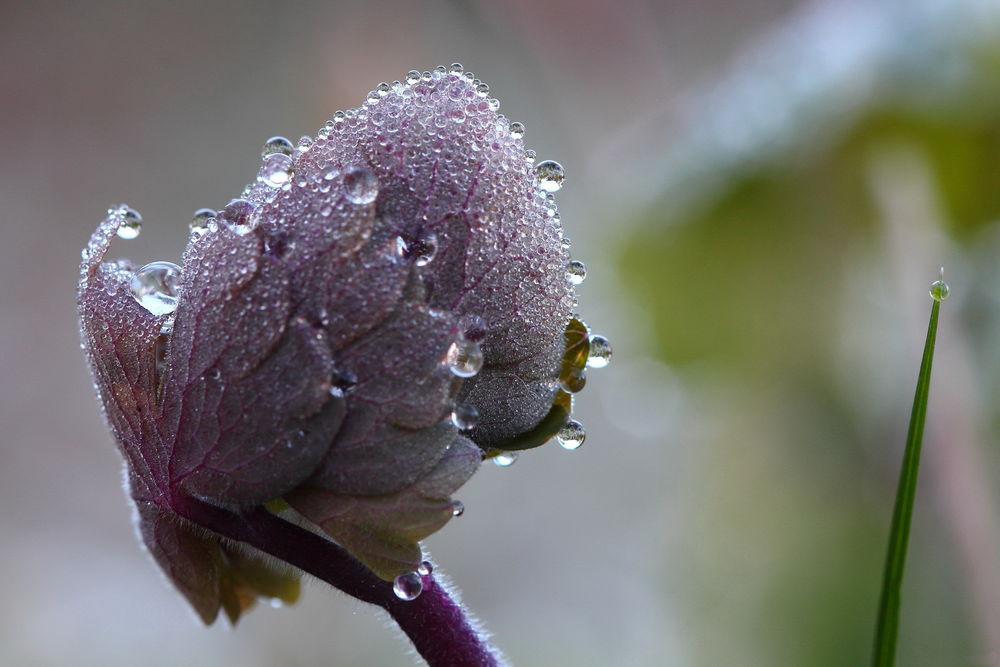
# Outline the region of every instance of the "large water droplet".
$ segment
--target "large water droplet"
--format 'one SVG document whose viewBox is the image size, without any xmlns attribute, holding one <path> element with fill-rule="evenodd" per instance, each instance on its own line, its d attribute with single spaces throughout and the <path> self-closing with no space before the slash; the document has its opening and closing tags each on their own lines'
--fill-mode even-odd
<svg viewBox="0 0 1000 667">
<path fill-rule="evenodd" d="M 173 312 L 177 305 L 177 285 L 180 275 L 180 267 L 170 262 L 158 261 L 146 265 L 137 270 L 132 276 L 130 283 L 130 289 L 133 296 L 142 306 L 155 315 L 161 315 Z"/>
<path fill-rule="evenodd" d="M 463 503 L 457 499 L 452 502 L 452 516 L 455 517 L 461 516 L 464 512 L 465 508 Z"/>
<path fill-rule="evenodd" d="M 455 406 L 451 414 L 451 422 L 460 430 L 470 430 L 474 428 L 478 422 L 479 416 L 478 410 L 472 404 L 466 403 Z"/>
<path fill-rule="evenodd" d="M 483 366 L 483 354 L 477 342 L 461 338 L 452 343 L 448 349 L 446 356 L 446 361 L 452 373 L 457 376 L 465 378 L 475 376 Z"/>
<path fill-rule="evenodd" d="M 579 285 L 583 283 L 586 277 L 587 273 L 585 264 L 581 261 L 577 260 L 572 260 L 567 265 L 566 271 L 568 280 L 574 285 Z"/>
<path fill-rule="evenodd" d="M 396 245 L 399 256 L 405 259 L 412 259 L 416 266 L 425 266 L 431 262 L 434 258 L 438 249 L 438 245 L 437 236 L 431 231 L 413 239 L 408 239 L 402 236 L 397 237 Z"/>
<path fill-rule="evenodd" d="M 944 274 L 944 268 L 940 267 L 940 276 L 938 280 L 932 283 L 929 292 L 931 297 L 936 301 L 940 302 L 944 300 L 949 296 L 950 288 L 943 278 Z"/>
<path fill-rule="evenodd" d="M 562 447 L 567 450 L 574 450 L 580 447 L 585 440 L 586 434 L 583 425 L 578 421 L 571 419 L 557 432 L 557 440 Z"/>
<path fill-rule="evenodd" d="M 589 337 L 590 344 L 587 362 L 587 366 L 596 369 L 606 367 L 610 361 L 613 351 L 610 342 L 606 337 L 599 335 L 593 335 Z"/>
<path fill-rule="evenodd" d="M 525 127 L 523 123 L 519 122 L 511 122 L 509 129 L 511 137 L 515 139 L 518 139 L 523 137 L 525 133 Z"/>
<path fill-rule="evenodd" d="M 210 220 L 216 218 L 217 214 L 215 210 L 208 208 L 202 208 L 195 211 L 189 224 L 189 229 L 197 231 L 204 231 L 208 226 Z"/>
<path fill-rule="evenodd" d="M 538 187 L 546 192 L 554 192 L 559 190 L 562 186 L 565 179 L 565 171 L 561 164 L 553 160 L 546 160 L 539 163 L 535 168 L 535 176 Z"/>
<path fill-rule="evenodd" d="M 450 73 L 460 75 L 464 72 L 464 68 L 462 64 L 456 62 L 451 64 L 449 71 Z"/>
<path fill-rule="evenodd" d="M 229 204 L 218 213 L 217 220 L 229 229 L 237 234 L 244 235 L 252 231 L 252 227 L 251 218 L 256 208 L 253 203 L 245 199 L 232 199 Z"/>
<path fill-rule="evenodd" d="M 461 317 L 458 322 L 459 337 L 479 343 L 485 339 L 488 333 L 488 323 L 479 315 L 468 314 Z"/>
<path fill-rule="evenodd" d="M 423 590 L 423 583 L 420 575 L 416 572 L 409 572 L 400 575 L 395 578 L 393 585 L 393 591 L 398 598 L 405 601 L 411 601 L 417 598 Z"/>
<path fill-rule="evenodd" d="M 293 170 L 292 167 L 293 161 L 290 156 L 282 153 L 273 153 L 264 158 L 257 178 L 269 186 L 275 187 L 279 187 L 288 182 L 291 178 Z"/>
<path fill-rule="evenodd" d="M 405 79 L 408 84 L 413 85 L 420 81 L 421 75 L 419 71 L 415 70 L 411 70 L 406 73 Z"/>
<path fill-rule="evenodd" d="M 117 236 L 122 239 L 129 240 L 137 238 L 141 232 L 142 222 L 142 216 L 135 210 L 131 208 L 123 206 L 119 211 L 123 221 L 117 230 Z"/>
<path fill-rule="evenodd" d="M 294 151 L 294 146 L 290 140 L 281 136 L 276 136 L 268 139 L 263 146 L 261 156 L 266 157 L 272 154 L 277 154 L 292 155 Z"/>
<path fill-rule="evenodd" d="M 508 467 L 514 464 L 518 457 L 518 453 L 513 451 L 509 452 L 505 452 L 495 455 L 493 459 L 494 464 L 499 467 Z"/>
<path fill-rule="evenodd" d="M 581 368 L 569 367 L 571 368 L 564 368 L 559 377 L 559 385 L 565 391 L 570 394 L 581 392 L 586 383 L 586 374 L 585 369 Z"/>
<path fill-rule="evenodd" d="M 344 183 L 345 195 L 351 202 L 361 205 L 373 202 L 377 197 L 379 190 L 379 183 L 377 178 L 371 170 L 365 167 L 352 167 L 344 175 Z"/>
<path fill-rule="evenodd" d="M 351 370 L 343 369 L 335 372 L 331 378 L 331 393 L 333 396 L 335 390 L 342 396 L 352 391 L 358 382 L 356 375 Z"/>
<path fill-rule="evenodd" d="M 929 292 L 931 297 L 938 302 L 945 300 L 949 296 L 950 288 L 946 282 L 942 280 L 939 280 L 932 283 Z"/>
</svg>

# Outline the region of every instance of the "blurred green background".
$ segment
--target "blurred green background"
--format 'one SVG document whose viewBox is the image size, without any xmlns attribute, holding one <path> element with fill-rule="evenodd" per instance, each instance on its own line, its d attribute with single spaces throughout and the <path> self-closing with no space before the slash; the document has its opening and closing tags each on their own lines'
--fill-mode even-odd
<svg viewBox="0 0 1000 667">
<path fill-rule="evenodd" d="M 79 250 L 109 204 L 125 200 L 146 218 L 141 238 L 114 248 L 140 262 L 179 257 L 191 210 L 225 203 L 256 173 L 260 145 L 267 136 L 312 134 L 336 109 L 356 106 L 376 83 L 458 60 L 489 83 L 509 118 L 526 123 L 528 146 L 565 164 L 569 177 L 557 200 L 575 255 L 589 266 L 579 309 L 592 328 L 615 343 L 615 360 L 592 376 L 577 405 L 589 437 L 576 453 L 549 444 L 505 470 L 488 465 L 459 493 L 467 512 L 429 540 L 428 548 L 515 665 L 862 665 L 867 663 L 894 490 L 930 301 L 925 290 L 943 264 L 953 294 L 943 307 L 904 599 L 899 665 L 1000 665 L 1000 457 L 993 431 L 1000 418 L 1000 5 L 996 0 L 609 2 L 455 0 L 451 2 L 283 3 L 0 3 L 0 91 L 2 95 L 0 178 L 0 418 L 5 436 L 0 447 L 0 665 L 408 665 L 407 645 L 366 607 L 322 585 L 310 585 L 295 608 L 254 610 L 237 629 L 203 629 L 137 546 L 120 486 L 120 464 L 100 417 L 78 345 L 73 301 Z"/>
</svg>

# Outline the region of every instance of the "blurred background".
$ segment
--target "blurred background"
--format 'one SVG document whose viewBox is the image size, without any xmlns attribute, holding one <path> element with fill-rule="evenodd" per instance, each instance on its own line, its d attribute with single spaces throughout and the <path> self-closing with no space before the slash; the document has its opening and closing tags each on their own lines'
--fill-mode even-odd
<svg viewBox="0 0 1000 667">
<path fill-rule="evenodd" d="M 229 201 L 256 174 L 261 144 L 268 136 L 313 134 L 335 110 L 356 106 L 377 83 L 458 60 L 489 83 L 508 117 L 527 125 L 526 145 L 566 166 L 568 179 L 557 200 L 575 255 L 589 266 L 579 309 L 594 330 L 612 338 L 616 356 L 577 399 L 588 442 L 574 453 L 549 444 L 503 469 L 487 464 L 458 495 L 468 509 L 426 545 L 515 665 L 864 665 L 868 659 L 890 513 L 930 302 L 926 289 L 943 264 L 953 295 L 943 306 L 925 452 L 904 591 L 899 665 L 1000 666 L 1000 456 L 993 430 L 1000 422 L 1000 9 L 997 0 L 691 1 L 457 0 L 421 3 L 365 2 L 0 3 L 0 202 L 0 418 L 4 431 L 0 453 L 0 665 L 410 665 L 407 644 L 366 606 L 314 582 L 294 608 L 254 610 L 237 628 L 203 628 L 136 543 L 121 485 L 120 463 L 96 405 L 78 342 L 74 298 L 79 252 L 109 204 L 126 201 L 145 216 L 143 235 L 111 250 L 140 262 L 180 257 L 192 210 Z"/>
</svg>

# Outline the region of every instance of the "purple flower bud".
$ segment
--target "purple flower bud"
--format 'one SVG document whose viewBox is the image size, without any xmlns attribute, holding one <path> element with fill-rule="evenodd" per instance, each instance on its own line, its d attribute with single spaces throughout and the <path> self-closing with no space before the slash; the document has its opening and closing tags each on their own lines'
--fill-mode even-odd
<svg viewBox="0 0 1000 667">
<path fill-rule="evenodd" d="M 223 608 L 234 621 L 259 595 L 293 601 L 298 593 L 296 576 L 270 561 L 238 551 L 176 515 L 182 498 L 194 498 L 228 509 L 289 506 L 387 581 L 418 568 L 422 559 L 418 543 L 453 517 L 452 494 L 472 475 L 484 457 L 543 444 L 569 421 L 572 393 L 583 386 L 590 331 L 574 316 L 575 282 L 551 193 L 564 181 L 559 163 L 545 161 L 537 172 L 522 143 L 523 126 L 509 123 L 470 77 L 439 72 L 373 91 L 364 106 L 338 115 L 311 141 L 268 140 L 257 181 L 215 214 L 200 211 L 180 268 L 163 261 L 137 270 L 128 262 L 103 262 L 111 241 L 130 220 L 126 206 L 110 210 L 84 250 L 78 298 L 83 342 L 102 407 L 128 468 L 129 491 L 138 508 L 140 531 L 150 552 L 207 623 Z"/>
</svg>

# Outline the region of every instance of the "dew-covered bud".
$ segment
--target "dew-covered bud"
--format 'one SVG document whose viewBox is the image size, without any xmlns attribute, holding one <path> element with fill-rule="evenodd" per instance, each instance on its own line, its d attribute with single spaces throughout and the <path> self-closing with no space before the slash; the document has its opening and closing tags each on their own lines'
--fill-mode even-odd
<svg viewBox="0 0 1000 667">
<path fill-rule="evenodd" d="M 129 491 L 137 506 L 141 535 L 153 556 L 208 623 L 223 608 L 234 621 L 259 595 L 291 602 L 299 592 L 294 575 L 273 562 L 240 552 L 177 516 L 184 497 L 238 512 L 258 507 L 293 510 L 389 583 L 421 567 L 420 541 L 458 514 L 452 494 L 474 473 L 483 458 L 539 446 L 563 431 L 562 443 L 584 441 L 578 421 L 566 438 L 573 393 L 583 387 L 587 364 L 597 368 L 610 357 L 610 345 L 598 336 L 592 353 L 590 331 L 574 314 L 576 282 L 551 193 L 564 182 L 563 168 L 551 160 L 535 165 L 522 143 L 523 125 L 509 123 L 482 93 L 483 84 L 452 68 L 379 86 L 362 107 L 339 113 L 311 140 L 268 139 L 254 182 L 228 205 L 199 211 L 180 267 L 163 261 L 137 270 L 127 262 L 103 262 L 111 241 L 135 220 L 126 206 L 112 209 L 84 250 L 78 299 L 83 341 L 106 417 L 128 467 Z"/>
</svg>

